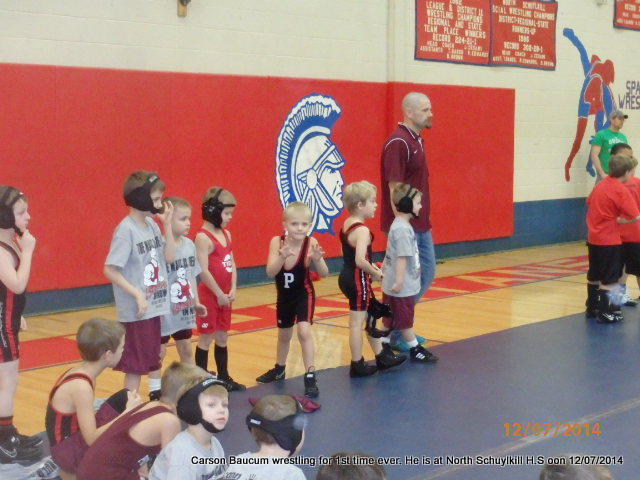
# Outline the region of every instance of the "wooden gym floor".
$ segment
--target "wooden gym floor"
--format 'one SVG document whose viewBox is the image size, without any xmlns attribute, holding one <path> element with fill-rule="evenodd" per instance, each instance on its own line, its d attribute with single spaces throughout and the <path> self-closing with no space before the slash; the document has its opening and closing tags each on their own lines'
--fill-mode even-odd
<svg viewBox="0 0 640 480">
<path fill-rule="evenodd" d="M 416 307 L 416 332 L 428 338 L 428 347 L 580 312 L 584 309 L 584 274 L 579 271 L 586 271 L 586 258 L 573 259 L 587 254 L 583 244 L 568 244 L 450 260 L 437 265 L 436 280 L 426 299 Z M 59 340 L 65 340 L 64 348 L 78 358 L 73 345 L 75 332 L 82 322 L 93 317 L 117 318 L 113 306 L 80 311 L 34 316 L 27 319 L 28 330 L 21 333 L 22 361 L 15 416 L 17 425 L 27 433 L 32 434 L 42 431 L 48 392 L 57 377 L 72 365 L 68 363 L 48 366 L 48 358 L 59 355 Z M 233 326 L 247 319 L 244 315 L 235 313 L 249 308 L 266 306 L 273 314 L 273 320 L 266 319 L 269 327 L 256 330 L 232 333 L 229 341 L 230 371 L 235 380 L 248 386 L 256 385 L 255 378 L 274 364 L 276 339 L 275 312 L 271 307 L 275 302 L 275 285 L 240 288 L 234 307 Z M 317 299 L 327 298 L 339 307 L 325 307 L 319 299 L 316 315 L 329 314 L 329 318 L 316 321 L 313 329 L 316 346 L 316 364 L 318 370 L 349 364 L 348 331 L 348 306 L 337 286 L 337 276 L 331 276 L 315 283 Z M 106 370 L 98 379 L 96 396 L 104 397 L 122 387 L 122 374 Z M 302 374 L 303 368 L 299 345 L 294 335 L 287 366 L 287 379 Z M 543 263 L 542 268 L 525 272 L 512 269 L 519 266 Z M 169 347 L 165 363 L 178 358 L 175 348 Z M 365 359 L 372 360 L 372 352 L 366 346 Z M 209 367 L 216 370 L 212 353 Z M 143 379 L 142 392 L 146 393 L 146 381 Z M 443 296 L 430 301 L 430 296 Z M 32 342 L 36 348 L 28 348 Z"/>
<path fill-rule="evenodd" d="M 482 391 L 484 386 L 495 384 L 498 397 L 515 392 L 504 392 L 504 369 L 494 362 L 512 362 L 522 369 L 516 386 L 526 403 L 526 384 L 539 383 L 539 376 L 553 376 L 553 369 L 541 372 L 532 357 L 531 378 L 526 377 L 527 366 L 511 349 L 526 352 L 531 345 L 523 346 L 521 337 L 545 339 L 554 323 L 545 321 L 567 317 L 572 320 L 557 324 L 569 339 L 577 330 L 584 331 L 586 248 L 578 243 L 448 260 L 438 266 L 434 285 L 416 309 L 416 332 L 428 338 L 427 346 L 441 357 L 440 364 L 426 366 L 435 383 L 453 384 L 454 404 L 466 412 L 451 412 L 449 406 L 422 408 L 420 397 L 424 392 L 414 392 L 419 406 L 406 404 L 404 413 L 410 416 L 441 415 L 448 423 L 426 423 L 425 428 L 445 429 L 447 424 L 458 430 L 459 444 L 434 445 L 433 433 L 423 445 L 420 431 L 411 433 L 408 439 L 398 440 L 399 430 L 411 429 L 411 423 L 400 427 L 396 420 L 382 422 L 388 429 L 372 431 L 366 420 L 359 434 L 368 440 L 363 443 L 354 440 L 345 445 L 377 455 L 385 454 L 377 447 L 390 439 L 398 444 L 401 452 L 426 455 L 435 458 L 436 454 L 462 457 L 473 452 L 490 452 L 491 442 L 483 447 L 472 443 L 478 433 L 477 428 L 462 421 L 477 408 L 477 403 L 497 402 L 495 396 Z M 309 434 L 333 424 L 325 418 L 340 402 L 339 398 L 361 392 L 362 398 L 356 399 L 365 411 L 369 400 L 374 402 L 373 415 L 381 415 L 379 402 L 388 412 L 394 405 L 384 404 L 384 395 L 411 390 L 411 382 L 422 385 L 415 366 L 391 374 L 377 375 L 381 378 L 370 384 L 348 380 L 349 349 L 348 344 L 348 307 L 337 287 L 337 277 L 333 276 L 316 283 L 318 302 L 314 334 L 322 410 L 312 415 Z M 16 402 L 15 422 L 24 433 L 34 434 L 43 430 L 47 394 L 56 378 L 73 363 L 72 335 L 84 320 L 97 316 L 115 319 L 115 310 L 110 307 L 83 311 L 39 316 L 28 318 L 29 330 L 23 333 L 23 367 Z M 254 378 L 274 364 L 276 333 L 274 318 L 275 286 L 265 285 L 241 289 L 234 307 L 234 330 L 229 342 L 231 375 L 238 381 L 250 387 L 257 385 Z M 388 466 L 389 478 L 471 478 L 462 466 L 409 466 L 403 461 L 403 466 Z M 289 357 L 286 386 L 275 391 L 302 394 L 302 379 L 297 377 L 303 373 L 299 347 L 294 337 Z M 231 417 L 246 437 L 243 418 L 249 408 L 245 398 L 273 391 L 274 385 L 266 385 L 242 394 L 232 393 Z M 96 397 L 104 397 L 122 387 L 122 374 L 107 370 L 98 380 Z M 342 449 L 340 440 L 327 444 L 326 438 L 337 434 L 326 430 L 323 441 L 309 440 L 302 454 L 323 455 Z M 228 454 L 239 454 L 234 448 L 251 449 L 251 445 L 224 432 L 223 444 Z M 522 438 L 505 438 L 505 426 L 498 424 L 492 427 L 505 445 Z M 466 386 L 458 380 L 479 367 L 482 371 Z M 542 421 L 540 413 L 532 403 L 530 421 Z M 166 362 L 178 358 L 175 348 L 169 347 Z M 353 439 L 356 434 L 353 428 L 341 432 L 346 439 Z M 628 285 L 632 296 L 639 296 L 635 280 Z M 377 399 L 369 386 L 375 384 L 378 392 L 383 391 L 382 399 Z M 485 478 L 486 468 L 473 473 L 473 478 Z M 521 413 L 506 422 L 528 421 Z M 572 415 L 568 409 L 566 421 L 584 417 Z M 576 386 L 582 381 L 583 371 L 575 378 Z M 370 360 L 372 355 L 367 346 L 364 357 Z M 638 323 L 633 308 L 633 319 L 627 325 Z M 567 388 L 552 382 L 549 388 Z M 587 407 L 589 413 L 602 406 Z M 526 478 L 536 478 L 532 469 Z M 212 357 L 209 368 L 216 369 Z M 570 355 L 570 341 L 566 348 Z M 146 380 L 142 392 L 146 394 Z"/>
</svg>

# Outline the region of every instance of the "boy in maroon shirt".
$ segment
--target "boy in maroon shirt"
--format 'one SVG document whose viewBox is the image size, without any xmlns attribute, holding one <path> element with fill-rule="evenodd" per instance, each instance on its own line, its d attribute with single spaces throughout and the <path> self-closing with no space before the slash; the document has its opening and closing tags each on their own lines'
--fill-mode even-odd
<svg viewBox="0 0 640 480">
<path fill-rule="evenodd" d="M 629 191 L 624 184 L 633 174 L 633 164 L 631 159 L 622 155 L 615 155 L 610 158 L 609 175 L 596 185 L 587 200 L 588 209 L 587 216 L 588 235 L 589 269 L 587 274 L 588 292 L 586 316 L 593 317 L 597 315 L 599 323 L 610 323 L 622 320 L 618 280 L 622 274 L 621 237 L 620 224 L 629 223 L 640 220 L 640 211 Z"/>
</svg>

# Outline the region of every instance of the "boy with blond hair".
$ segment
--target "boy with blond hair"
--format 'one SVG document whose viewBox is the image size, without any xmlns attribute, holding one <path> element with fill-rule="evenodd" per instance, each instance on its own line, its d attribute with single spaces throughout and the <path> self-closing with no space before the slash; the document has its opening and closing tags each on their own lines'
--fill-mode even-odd
<svg viewBox="0 0 640 480">
<path fill-rule="evenodd" d="M 113 422 L 87 450 L 77 470 L 77 480 L 139 480 L 138 469 L 147 463 L 148 459 L 158 454 L 181 430 L 180 421 L 176 414 L 176 405 L 178 401 L 178 393 L 183 385 L 195 378 L 200 378 L 208 374 L 195 365 L 173 362 L 163 373 L 161 381 L 161 396 L 159 400 L 146 402 L 126 412 Z"/>
<path fill-rule="evenodd" d="M 224 473 L 226 466 L 224 451 L 220 443 L 214 436 L 225 428 L 229 416 L 228 403 L 228 393 L 224 384 L 210 375 L 195 378 L 185 384 L 178 393 L 177 414 L 180 419 L 187 423 L 187 428 L 178 434 L 160 453 L 156 459 L 150 472 L 149 480 L 185 480 L 217 478 Z M 193 458 L 199 459 L 194 463 Z"/>
<path fill-rule="evenodd" d="M 201 269 L 196 257 L 196 250 L 194 242 L 186 236 L 190 231 L 192 209 L 190 203 L 179 197 L 171 197 L 166 200 L 173 205 L 174 209 L 172 217 L 172 232 L 176 246 L 175 260 L 167 265 L 168 276 L 170 312 L 161 318 L 161 361 L 165 359 L 167 344 L 173 337 L 181 361 L 187 363 L 194 363 L 191 342 L 192 330 L 196 325 L 196 314 L 206 316 L 207 310 L 199 301 L 196 278 L 201 273 Z"/>
<path fill-rule="evenodd" d="M 140 170 L 128 176 L 123 185 L 124 202 L 129 206 L 129 213 L 116 228 L 104 267 L 104 274 L 112 284 L 118 317 L 126 331 L 124 350 L 121 360 L 114 369 L 125 373 L 124 387 L 131 391 L 138 391 L 142 375 L 149 374 L 149 392 L 160 390 L 160 344 L 161 316 L 169 312 L 166 263 L 175 260 L 175 242 L 173 237 L 171 221 L 173 207 L 169 201 L 163 205 L 162 198 L 165 186 L 156 173 Z M 164 241 L 158 225 L 153 220 L 154 216 L 162 222 L 165 233 Z"/>
<path fill-rule="evenodd" d="M 315 292 L 310 275 L 310 266 L 313 265 L 317 273 L 324 278 L 329 271 L 323 257 L 324 251 L 315 238 L 308 236 L 311 228 L 312 214 L 308 206 L 301 202 L 292 202 L 284 208 L 283 219 L 284 234 L 273 237 L 270 243 L 266 269 L 267 276 L 275 279 L 277 291 L 277 304 L 276 308 L 278 332 L 276 363 L 273 368 L 256 378 L 258 383 L 267 383 L 284 379 L 286 362 L 293 333 L 293 328 L 297 323 L 297 333 L 301 346 L 305 373 L 304 377 L 305 397 L 317 397 L 319 393 L 315 372 L 314 358 L 315 352 L 311 330 L 315 303 Z"/>
<path fill-rule="evenodd" d="M 305 475 L 299 467 L 278 461 L 284 458 L 298 455 L 304 442 L 306 420 L 301 406 L 294 398 L 288 395 L 267 395 L 259 400 L 246 418 L 247 425 L 259 448 L 258 453 L 247 452 L 237 456 L 238 461 L 228 468 L 220 480 L 305 480 Z"/>
<path fill-rule="evenodd" d="M 202 209 L 203 224 L 195 238 L 197 258 L 201 268 L 200 283 L 198 289 L 200 299 L 207 312 L 207 316 L 198 316 L 197 323 L 199 338 L 195 353 L 195 364 L 207 371 L 210 344 L 214 341 L 214 355 L 217 371 L 217 377 L 225 383 L 229 391 L 245 391 L 245 386 L 233 380 L 228 371 L 228 332 L 231 326 L 231 308 L 236 295 L 237 272 L 233 252 L 231 233 L 225 228 L 231 220 L 237 203 L 236 199 L 230 191 L 217 186 L 208 189 L 203 198 Z"/>
<path fill-rule="evenodd" d="M 339 277 L 338 284 L 340 289 L 349 301 L 349 343 L 351 354 L 350 377 L 359 377 L 371 375 L 378 370 L 384 370 L 402 363 L 407 357 L 394 354 L 388 343 L 382 345 L 380 340 L 368 334 L 367 338 L 376 358 L 376 366 L 365 364 L 363 353 L 362 330 L 370 300 L 373 296 L 371 279 L 382 280 L 382 271 L 372 263 L 372 251 L 373 235 L 364 222 L 374 217 L 377 207 L 376 195 L 378 189 L 372 184 L 365 180 L 348 185 L 344 190 L 343 201 L 350 215 L 346 220 L 340 232 L 343 256 L 343 268 Z"/>
<path fill-rule="evenodd" d="M 391 306 L 392 318 L 385 318 L 384 323 L 386 328 L 400 331 L 403 338 L 409 346 L 410 359 L 415 362 L 428 363 L 438 362 L 438 357 L 433 354 L 420 345 L 413 330 L 415 303 L 415 295 L 419 292 L 421 274 L 418 248 L 414 231 L 410 223 L 411 218 L 417 217 L 421 208 L 422 192 L 408 184 L 400 183 L 394 187 L 391 197 L 396 210 L 395 219 L 390 227 L 385 257 L 382 270 L 383 274 L 382 288 L 383 292 L 383 301 Z M 390 337 L 384 337 L 381 342 L 388 343 Z"/>
<path fill-rule="evenodd" d="M 64 480 L 75 479 L 75 472 L 85 452 L 116 417 L 127 408 L 131 409 L 142 402 L 137 392 L 120 391 L 105 401 L 98 412 L 94 413 L 94 391 L 97 377 L 107 368 L 114 368 L 118 363 L 123 353 L 125 330 L 119 322 L 100 318 L 93 318 L 83 323 L 79 328 L 76 335 L 77 346 L 83 360 L 81 364 L 66 371 L 56 382 L 49 396 L 45 423 L 52 457 L 60 470 L 60 477 Z"/>
</svg>

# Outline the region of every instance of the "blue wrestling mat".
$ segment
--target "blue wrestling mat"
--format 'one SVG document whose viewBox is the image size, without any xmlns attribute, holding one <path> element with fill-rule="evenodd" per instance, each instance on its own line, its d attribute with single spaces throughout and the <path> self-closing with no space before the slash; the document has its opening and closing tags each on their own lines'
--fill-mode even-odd
<svg viewBox="0 0 640 480">
<path fill-rule="evenodd" d="M 585 462 L 601 461 L 609 463 L 616 480 L 636 480 L 640 469 L 636 435 L 640 428 L 640 331 L 637 308 L 625 308 L 625 322 L 603 326 L 579 314 L 442 345 L 432 349 L 441 359 L 437 365 L 405 364 L 394 371 L 359 379 L 349 379 L 347 366 L 318 372 L 321 409 L 308 415 L 309 422 L 300 464 L 309 479 L 313 479 L 321 458 L 342 450 L 363 451 L 385 462 L 389 480 L 412 479 L 479 480 L 536 479 L 545 460 L 565 453 L 582 454 Z M 303 379 L 296 377 L 279 383 L 263 385 L 230 395 L 230 419 L 227 429 L 218 436 L 228 456 L 257 449 L 243 421 L 251 407 L 247 399 L 273 393 L 301 395 Z"/>
</svg>

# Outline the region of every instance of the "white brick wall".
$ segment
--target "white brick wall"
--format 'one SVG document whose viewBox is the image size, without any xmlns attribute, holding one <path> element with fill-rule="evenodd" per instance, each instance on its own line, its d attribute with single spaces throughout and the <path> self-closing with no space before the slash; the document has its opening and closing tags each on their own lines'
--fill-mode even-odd
<svg viewBox="0 0 640 480">
<path fill-rule="evenodd" d="M 563 27 L 572 27 L 589 52 L 613 61 L 616 68 L 615 95 L 624 94 L 626 80 L 640 80 L 640 32 L 612 29 L 613 1 L 598 7 L 595 0 L 559 0 L 558 21 L 556 34 L 557 70 L 550 72 L 516 68 L 467 66 L 414 60 L 414 0 L 192 0 L 186 18 L 176 17 L 176 0 L 0 0 L 0 62 L 192 72 L 315 78 L 381 82 L 392 81 L 509 88 L 516 89 L 515 187 L 514 201 L 524 201 L 585 196 L 594 181 L 583 172 L 593 126 L 590 118 L 582 148 L 575 160 L 571 183 L 565 183 L 563 169 L 576 129 L 578 97 L 584 79 L 577 50 L 562 34 Z M 630 111 L 631 118 L 623 130 L 640 152 L 640 114 Z M 447 106 L 435 105 L 436 111 Z"/>
</svg>

